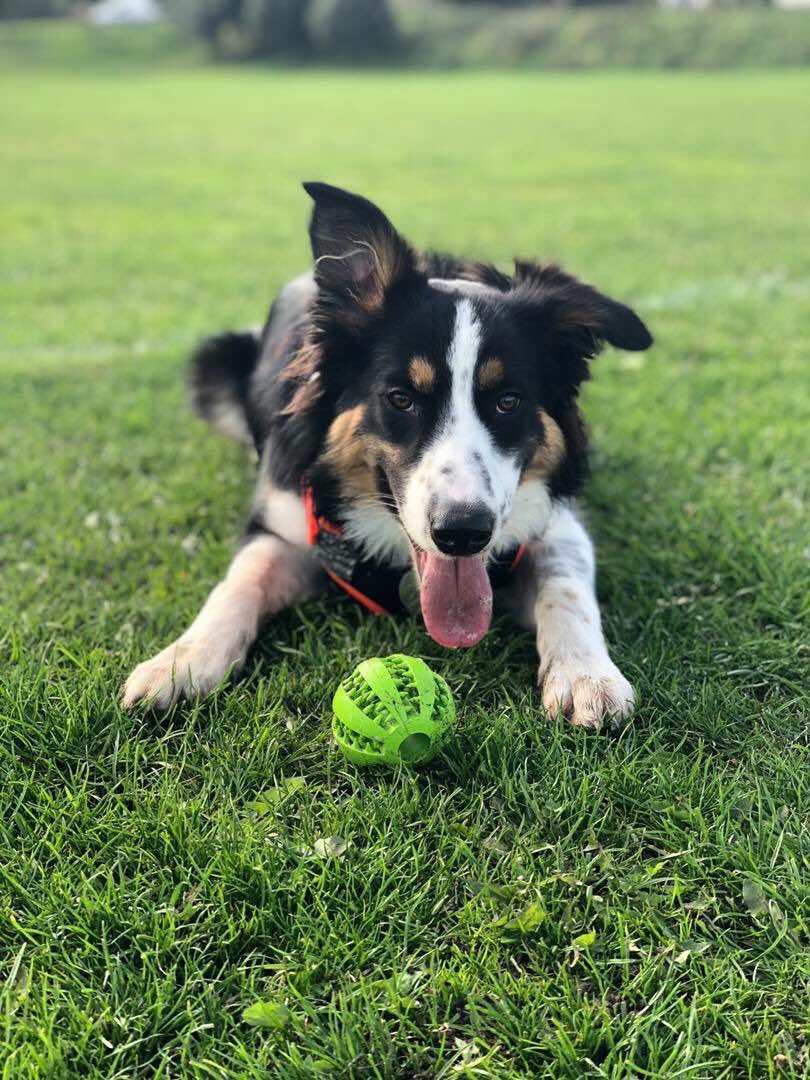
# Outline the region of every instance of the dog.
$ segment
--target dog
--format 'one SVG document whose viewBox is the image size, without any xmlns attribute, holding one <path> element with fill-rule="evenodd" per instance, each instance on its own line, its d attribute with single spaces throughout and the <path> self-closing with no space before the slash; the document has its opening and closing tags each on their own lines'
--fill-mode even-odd
<svg viewBox="0 0 810 1080">
<path fill-rule="evenodd" d="M 651 334 L 635 312 L 553 265 L 517 260 L 510 275 L 490 265 L 413 249 L 376 205 L 360 196 L 321 182 L 302 186 L 314 202 L 309 232 L 315 267 L 280 290 L 261 332 L 226 333 L 203 342 L 191 361 L 190 392 L 195 411 L 225 434 L 256 448 L 258 478 L 253 507 L 236 555 L 191 625 L 175 642 L 133 670 L 122 691 L 125 708 L 142 701 L 160 709 L 205 695 L 243 664 L 263 621 L 335 582 L 375 613 L 403 608 L 404 582 L 416 583 L 425 629 L 436 642 L 449 649 L 474 647 L 489 630 L 495 594 L 536 635 L 542 703 L 548 713 L 589 729 L 627 717 L 634 708 L 634 690 L 609 657 L 596 598 L 593 548 L 574 501 L 586 470 L 587 436 L 576 398 L 593 359 L 606 343 L 627 350 L 647 350 Z"/>
</svg>

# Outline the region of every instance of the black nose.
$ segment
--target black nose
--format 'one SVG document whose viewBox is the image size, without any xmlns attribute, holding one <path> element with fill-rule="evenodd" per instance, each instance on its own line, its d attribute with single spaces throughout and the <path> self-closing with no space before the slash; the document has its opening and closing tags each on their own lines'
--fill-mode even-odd
<svg viewBox="0 0 810 1080">
<path fill-rule="evenodd" d="M 431 535 L 434 542 L 442 553 L 453 556 L 470 556 L 479 553 L 487 544 L 491 538 L 494 524 L 494 516 L 489 510 L 481 508 L 471 511 L 463 511 L 453 512 L 442 517 L 431 525 Z"/>
</svg>

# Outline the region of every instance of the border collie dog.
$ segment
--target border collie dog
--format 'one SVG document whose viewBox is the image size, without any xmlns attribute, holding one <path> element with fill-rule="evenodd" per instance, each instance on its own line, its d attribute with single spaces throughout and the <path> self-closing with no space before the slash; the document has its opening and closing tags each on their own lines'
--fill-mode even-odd
<svg viewBox="0 0 810 1080">
<path fill-rule="evenodd" d="M 375 612 L 399 610 L 409 581 L 430 637 L 446 648 L 472 647 L 486 635 L 496 594 L 536 636 L 544 708 L 589 729 L 631 713 L 634 691 L 608 656 L 595 594 L 593 546 L 572 502 L 585 470 L 586 434 L 577 403 L 578 389 L 604 342 L 630 351 L 649 348 L 652 335 L 633 311 L 552 265 L 517 261 L 510 276 L 489 265 L 414 250 L 372 202 L 324 183 L 306 183 L 314 204 L 310 233 L 315 268 L 281 289 L 261 333 L 227 333 L 204 342 L 191 362 L 191 396 L 197 412 L 225 433 L 255 447 L 260 459 L 253 509 L 236 555 L 193 622 L 174 643 L 133 670 L 122 692 L 126 708 L 142 701 L 159 708 L 209 693 L 228 673 L 240 669 L 263 621 L 334 581 Z"/>
</svg>

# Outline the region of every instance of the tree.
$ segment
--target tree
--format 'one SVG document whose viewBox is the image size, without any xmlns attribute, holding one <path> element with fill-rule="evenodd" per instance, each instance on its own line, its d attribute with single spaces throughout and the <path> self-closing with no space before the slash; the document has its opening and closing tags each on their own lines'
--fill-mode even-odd
<svg viewBox="0 0 810 1080">
<path fill-rule="evenodd" d="M 373 61 L 380 57 L 388 57 L 400 47 L 401 41 L 397 26 L 386 0 L 317 0 L 313 7 L 309 23 L 317 51 L 326 58 L 340 60 L 360 60 Z"/>
</svg>

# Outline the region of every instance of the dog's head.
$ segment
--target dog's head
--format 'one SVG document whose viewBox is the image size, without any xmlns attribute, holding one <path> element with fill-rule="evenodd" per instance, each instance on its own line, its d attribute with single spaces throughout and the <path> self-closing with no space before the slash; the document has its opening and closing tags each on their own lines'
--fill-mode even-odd
<svg viewBox="0 0 810 1080">
<path fill-rule="evenodd" d="M 624 349 L 645 350 L 653 339 L 633 311 L 552 266 L 518 262 L 511 277 L 485 266 L 456 266 L 459 277 L 430 276 L 441 261 L 417 255 L 378 208 L 364 198 L 315 182 L 304 186 L 315 202 L 310 230 L 318 291 L 313 312 L 312 366 L 301 406 L 314 393 L 329 404 L 329 425 L 320 466 L 332 474 L 344 500 L 346 532 L 376 557 L 412 557 L 419 577 L 422 609 L 428 631 L 439 643 L 452 647 L 474 645 L 487 632 L 493 603 L 486 562 L 542 533 L 548 521 L 553 496 L 572 493 L 582 469 L 586 441 L 575 402 L 579 384 L 588 377 L 588 363 L 607 342 Z"/>
</svg>

